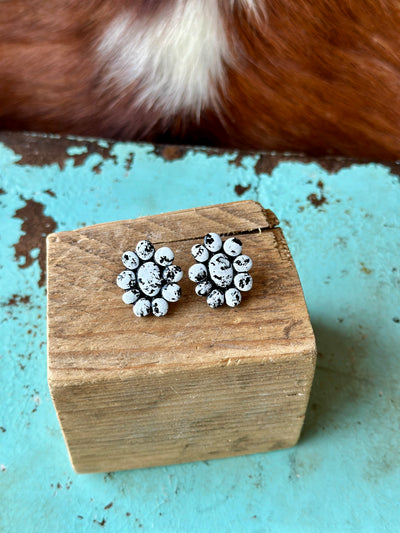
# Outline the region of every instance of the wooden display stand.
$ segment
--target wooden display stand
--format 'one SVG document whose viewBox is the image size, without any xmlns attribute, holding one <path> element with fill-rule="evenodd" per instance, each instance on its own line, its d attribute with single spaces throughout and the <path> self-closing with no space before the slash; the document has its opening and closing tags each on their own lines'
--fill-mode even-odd
<svg viewBox="0 0 400 533">
<path fill-rule="evenodd" d="M 275 215 L 254 201 L 244 201 L 92 226 L 48 235 L 48 382 L 73 465 L 77 472 L 111 471 L 261 452 L 295 445 L 300 435 L 314 373 L 316 353 L 315 341 L 297 272 Z M 120 256 L 142 239 L 150 239 L 157 248 L 165 244 L 175 251 L 175 261 L 186 273 L 180 284 L 183 294 L 179 302 L 171 305 L 167 317 L 135 318 L 131 306 L 123 304 L 115 279 L 123 267 Z M 210 309 L 204 299 L 194 295 L 194 285 L 187 277 L 187 271 L 194 262 L 189 250 L 209 232 L 238 237 L 243 241 L 243 252 L 253 258 L 253 289 L 243 295 L 242 304 L 235 308 Z"/>
</svg>

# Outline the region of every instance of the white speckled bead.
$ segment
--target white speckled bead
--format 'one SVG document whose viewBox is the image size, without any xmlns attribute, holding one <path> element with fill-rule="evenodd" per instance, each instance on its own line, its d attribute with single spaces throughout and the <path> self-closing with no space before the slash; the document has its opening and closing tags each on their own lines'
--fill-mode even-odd
<svg viewBox="0 0 400 533">
<path fill-rule="evenodd" d="M 135 274 L 133 271 L 129 270 L 125 270 L 118 275 L 116 282 L 118 286 L 122 289 L 128 289 L 132 288 L 135 284 L 136 279 Z"/>
<path fill-rule="evenodd" d="M 223 246 L 225 253 L 232 257 L 235 257 L 241 254 L 242 250 L 242 242 L 238 239 L 234 237 L 226 240 Z"/>
<path fill-rule="evenodd" d="M 136 269 L 139 265 L 139 259 L 136 253 L 131 251 L 127 251 L 123 253 L 122 257 L 122 261 L 125 267 L 132 270 Z"/>
<path fill-rule="evenodd" d="M 218 234 L 214 233 L 208 233 L 204 238 L 204 244 L 208 250 L 214 253 L 219 251 L 222 247 L 222 242 L 221 238 Z"/>
<path fill-rule="evenodd" d="M 157 295 L 160 291 L 162 284 L 161 273 L 159 267 L 153 262 L 147 262 L 141 265 L 137 273 L 137 277 L 138 283 L 140 289 L 146 296 L 153 297 Z"/>
<path fill-rule="evenodd" d="M 233 269 L 229 259 L 226 255 L 222 253 L 218 253 L 211 258 L 208 265 L 210 277 L 213 282 L 219 287 L 224 288 L 228 287 L 232 283 L 233 277 Z"/>
<path fill-rule="evenodd" d="M 122 295 L 122 299 L 125 304 L 133 304 L 140 298 L 141 294 L 139 290 L 137 289 L 132 289 L 127 291 Z"/>
<path fill-rule="evenodd" d="M 201 263 L 206 262 L 209 258 L 209 252 L 205 246 L 201 244 L 196 244 L 192 247 L 191 251 L 192 255 L 196 261 L 201 262 Z"/>
<path fill-rule="evenodd" d="M 146 261 L 150 260 L 153 256 L 155 251 L 153 244 L 150 241 L 146 240 L 142 240 L 137 243 L 136 249 L 136 253 L 141 260 Z"/>
<path fill-rule="evenodd" d="M 230 307 L 234 307 L 239 305 L 241 302 L 241 298 L 242 300 L 241 294 L 239 290 L 235 288 L 229 288 L 225 293 L 225 300 L 226 304 Z"/>
<path fill-rule="evenodd" d="M 253 265 L 252 261 L 250 257 L 246 255 L 239 255 L 233 262 L 233 266 L 237 273 L 238 272 L 249 272 Z"/>
<path fill-rule="evenodd" d="M 161 294 L 164 299 L 169 302 L 177 302 L 180 298 L 182 293 L 181 289 L 179 285 L 175 283 L 167 283 L 167 284 L 163 286 Z"/>
<path fill-rule="evenodd" d="M 188 273 L 189 279 L 194 282 L 198 283 L 206 280 L 207 278 L 207 269 L 204 264 L 198 263 L 199 264 L 192 265 L 189 270 Z"/>
<path fill-rule="evenodd" d="M 155 298 L 152 302 L 152 311 L 154 316 L 159 317 L 164 316 L 167 314 L 168 310 L 168 305 L 167 301 L 163 298 Z"/>
<path fill-rule="evenodd" d="M 213 287 L 212 283 L 208 281 L 205 281 L 198 283 L 195 288 L 195 291 L 198 296 L 208 296 L 211 291 Z"/>
<path fill-rule="evenodd" d="M 234 285 L 241 291 L 248 291 L 252 288 L 253 282 L 251 275 L 247 273 L 238 273 L 234 278 Z"/>
<path fill-rule="evenodd" d="M 175 283 L 179 282 L 182 278 L 183 276 L 183 272 L 181 268 L 179 266 L 175 265 L 170 265 L 165 268 L 163 272 L 163 279 L 169 283 Z"/>
<path fill-rule="evenodd" d="M 171 265 L 174 259 L 174 254 L 172 250 L 170 248 L 166 247 L 160 247 L 155 253 L 155 259 L 156 263 L 163 267 Z"/>
<path fill-rule="evenodd" d="M 151 311 L 151 305 L 150 301 L 144 298 L 141 298 L 134 304 L 133 309 L 134 314 L 138 317 L 143 317 L 149 315 Z"/>
<path fill-rule="evenodd" d="M 223 305 L 224 301 L 224 297 L 223 293 L 219 290 L 215 289 L 208 295 L 207 300 L 207 304 L 212 308 L 216 308 Z"/>
</svg>

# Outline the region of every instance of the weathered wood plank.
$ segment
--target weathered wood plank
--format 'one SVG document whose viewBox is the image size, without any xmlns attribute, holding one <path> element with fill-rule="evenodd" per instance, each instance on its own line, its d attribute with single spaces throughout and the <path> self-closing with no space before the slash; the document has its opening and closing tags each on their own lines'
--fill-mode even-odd
<svg viewBox="0 0 400 533">
<path fill-rule="evenodd" d="M 297 273 L 275 216 L 256 202 L 245 201 L 87 227 L 76 231 L 53 234 L 48 237 L 48 379 L 53 398 L 75 468 L 81 472 L 123 469 L 247 453 L 293 445 L 299 437 L 313 376 L 315 360 L 315 342 Z M 166 317 L 138 319 L 122 301 L 115 279 L 122 269 L 121 254 L 143 238 L 149 238 L 157 246 L 167 243 L 175 250 L 175 263 L 181 265 L 185 273 L 193 262 L 190 253 L 191 246 L 210 230 L 226 235 L 238 235 L 243 242 L 245 252 L 253 258 L 254 287 L 238 308 L 209 309 L 204 300 L 194 294 L 194 285 L 185 276 L 181 283 L 183 296 Z"/>
</svg>

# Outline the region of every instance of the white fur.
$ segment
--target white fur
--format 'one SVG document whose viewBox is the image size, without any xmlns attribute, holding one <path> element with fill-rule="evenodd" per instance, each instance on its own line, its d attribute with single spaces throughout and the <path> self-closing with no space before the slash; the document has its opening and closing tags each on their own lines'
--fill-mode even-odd
<svg viewBox="0 0 400 533">
<path fill-rule="evenodd" d="M 111 23 L 100 43 L 98 50 L 101 58 L 108 66 L 108 81 L 117 86 L 119 90 L 134 86 L 138 87 L 138 105 L 144 105 L 148 110 L 152 107 L 160 111 L 166 116 L 182 112 L 188 112 L 198 117 L 202 109 L 209 106 L 218 108 L 218 89 L 223 86 L 224 74 L 224 64 L 230 61 L 228 45 L 218 0 L 177 0 L 170 8 L 166 7 L 159 15 L 146 18 L 134 18 L 129 14 L 120 15 Z M 251 0 L 238 0 L 243 4 L 250 5 L 255 3 Z"/>
<path fill-rule="evenodd" d="M 237 4 L 243 9 L 249 13 L 252 14 L 258 14 L 263 10 L 263 6 L 261 5 L 260 4 L 260 0 L 231 0 L 231 6 L 233 7 Z"/>
</svg>

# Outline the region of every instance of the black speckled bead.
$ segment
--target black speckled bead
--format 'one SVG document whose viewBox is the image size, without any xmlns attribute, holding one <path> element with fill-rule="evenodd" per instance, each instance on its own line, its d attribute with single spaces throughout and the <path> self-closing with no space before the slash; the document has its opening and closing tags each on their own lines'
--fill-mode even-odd
<svg viewBox="0 0 400 533">
<path fill-rule="evenodd" d="M 170 248 L 166 247 L 162 247 L 155 252 L 155 256 L 154 257 L 157 264 L 163 267 L 171 265 L 174 259 L 174 254 L 172 250 Z"/>
<path fill-rule="evenodd" d="M 212 308 L 216 308 L 222 306 L 224 303 L 224 295 L 221 291 L 217 289 L 213 289 L 207 298 L 207 304 Z"/>
<path fill-rule="evenodd" d="M 241 292 L 236 288 L 229 288 L 225 293 L 225 301 L 227 305 L 231 307 L 235 307 L 239 305 L 241 302 L 242 297 L 241 296 Z"/>
<path fill-rule="evenodd" d="M 210 255 L 208 250 L 204 245 L 200 244 L 196 244 L 192 247 L 191 251 L 192 255 L 197 262 L 205 262 L 209 259 L 209 255 Z"/>
<path fill-rule="evenodd" d="M 122 261 L 125 267 L 128 269 L 134 270 L 139 266 L 140 262 L 138 257 L 136 253 L 131 251 L 125 251 L 122 257 Z"/>
<path fill-rule="evenodd" d="M 153 297 L 159 294 L 162 285 L 162 281 L 161 274 L 159 266 L 152 262 L 146 262 L 139 268 L 137 274 L 138 284 L 140 289 L 146 296 Z"/>
<path fill-rule="evenodd" d="M 122 289 L 128 289 L 134 287 L 136 282 L 136 277 L 134 272 L 130 270 L 125 270 L 118 275 L 117 280 L 117 285 Z"/>
<path fill-rule="evenodd" d="M 194 282 L 198 283 L 206 280 L 208 275 L 206 266 L 202 264 L 196 264 L 191 266 L 188 272 L 189 279 Z"/>
<path fill-rule="evenodd" d="M 232 257 L 235 257 L 241 254 L 242 250 L 242 242 L 238 239 L 234 237 L 227 240 L 226 240 L 223 246 L 223 248 L 226 254 Z"/>
<path fill-rule="evenodd" d="M 134 304 L 133 309 L 134 314 L 138 317 L 144 317 L 149 315 L 151 311 L 151 301 L 145 298 L 141 298 Z"/>
<path fill-rule="evenodd" d="M 168 302 L 163 298 L 155 298 L 152 302 L 151 307 L 152 305 L 152 311 L 154 316 L 159 317 L 164 316 L 167 314 L 168 310 Z"/>
<path fill-rule="evenodd" d="M 132 290 L 128 290 L 122 295 L 122 299 L 125 304 L 134 304 L 140 298 L 141 294 L 141 292 L 137 289 L 130 289 Z"/>
<path fill-rule="evenodd" d="M 240 273 L 236 275 L 234 279 L 234 283 L 237 289 L 241 291 L 249 291 L 252 287 L 253 281 L 251 275 L 247 273 Z"/>
<path fill-rule="evenodd" d="M 222 241 L 220 236 L 216 233 L 208 233 L 204 238 L 204 244 L 209 251 L 213 253 L 218 252 L 222 247 Z"/>
<path fill-rule="evenodd" d="M 208 296 L 209 294 L 213 289 L 213 284 L 209 281 L 198 282 L 195 288 L 195 291 L 198 296 Z"/>
<path fill-rule="evenodd" d="M 211 279 L 218 287 L 225 288 L 230 286 L 232 282 L 233 278 L 233 268 L 228 258 L 225 254 L 221 253 L 216 253 L 210 260 L 208 266 L 210 277 Z"/>
<path fill-rule="evenodd" d="M 247 272 L 251 270 L 253 264 L 251 259 L 249 256 L 245 255 L 238 255 L 233 262 L 233 267 L 236 271 L 237 272 Z"/>
<path fill-rule="evenodd" d="M 163 275 L 163 279 L 169 283 L 177 283 L 181 280 L 183 276 L 183 272 L 182 270 L 179 266 L 175 265 L 168 265 L 164 270 Z"/>
<path fill-rule="evenodd" d="M 136 247 L 136 253 L 139 258 L 144 261 L 147 261 L 153 258 L 155 251 L 153 244 L 150 241 L 146 240 L 141 240 L 143 241 L 139 241 Z"/>
<path fill-rule="evenodd" d="M 161 293 L 163 298 L 168 302 L 176 302 L 180 299 L 182 291 L 179 285 L 175 283 L 167 283 L 167 284 L 163 286 Z"/>
</svg>

